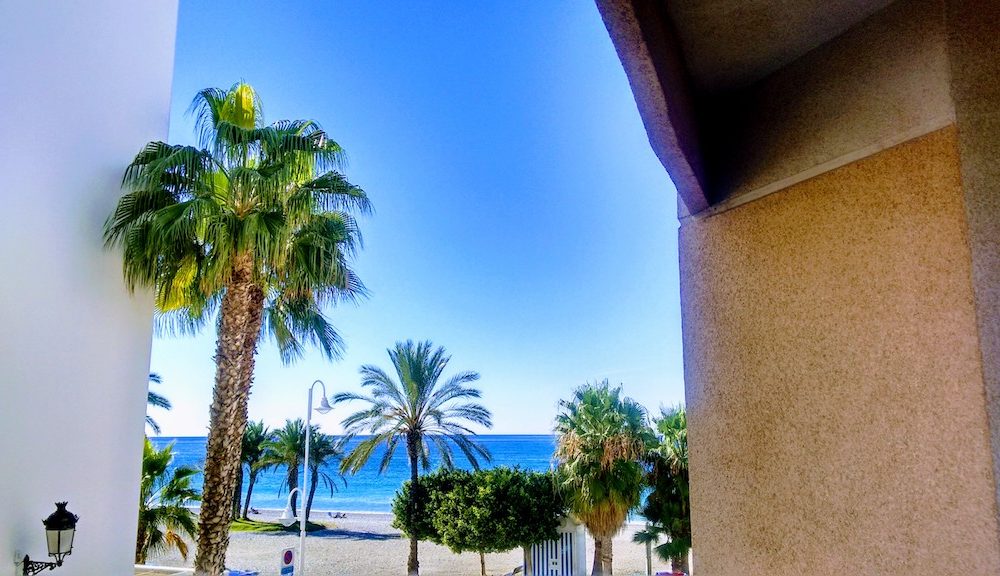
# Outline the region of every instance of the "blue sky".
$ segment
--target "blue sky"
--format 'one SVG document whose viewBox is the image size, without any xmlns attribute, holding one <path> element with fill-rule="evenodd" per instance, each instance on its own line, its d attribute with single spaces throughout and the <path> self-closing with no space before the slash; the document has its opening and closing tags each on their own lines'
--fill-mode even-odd
<svg viewBox="0 0 1000 576">
<path fill-rule="evenodd" d="M 391 368 L 385 350 L 399 339 L 431 340 L 452 354 L 451 370 L 478 370 L 484 404 L 494 412 L 494 433 L 550 433 L 558 401 L 584 382 L 608 378 L 651 410 L 683 401 L 675 189 L 649 147 L 627 80 L 594 3 L 587 1 L 403 2 L 323 1 L 252 2 L 181 0 L 169 141 L 193 144 L 192 120 L 185 113 L 197 89 L 229 86 L 241 78 L 254 86 L 263 100 L 265 119 L 312 118 L 349 152 L 348 177 L 368 192 L 377 212 L 361 222 L 366 245 L 354 265 L 372 296 L 361 304 L 328 311 L 348 346 L 343 359 L 331 364 L 318 353 L 284 367 L 271 343 L 261 343 L 249 416 L 274 425 L 304 414 L 308 385 L 318 377 L 331 392 L 359 389 L 358 367 L 366 363 Z M 173 411 L 152 411 L 166 435 L 204 435 L 214 376 L 214 332 L 208 331 L 197 338 L 155 338 L 151 366 L 165 381 L 155 388 L 173 401 Z M 347 407 L 313 420 L 335 434 Z"/>
</svg>

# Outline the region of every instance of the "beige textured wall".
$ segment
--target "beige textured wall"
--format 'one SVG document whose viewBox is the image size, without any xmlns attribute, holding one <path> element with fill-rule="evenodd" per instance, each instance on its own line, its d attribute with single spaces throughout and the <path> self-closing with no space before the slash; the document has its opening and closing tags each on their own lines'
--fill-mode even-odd
<svg viewBox="0 0 1000 576">
<path fill-rule="evenodd" d="M 877 574 L 895 576 L 958 574 L 967 576 L 1000 574 L 992 467 L 956 129 L 945 128 L 718 215 L 683 221 L 680 236 L 685 372 L 691 441 L 692 501 L 696 573 L 701 576 Z"/>
<path fill-rule="evenodd" d="M 729 197 L 737 203 L 778 190 L 827 170 L 953 123 L 954 111 L 950 95 L 944 3 L 940 0 L 900 0 L 828 43 L 812 51 L 745 90 L 725 96 L 711 115 L 720 119 L 713 140 L 720 143 L 709 166 L 716 197 Z"/>
<path fill-rule="evenodd" d="M 997 499 L 1000 503 L 1000 79 L 1000 3 L 995 0 L 949 0 L 947 14 L 949 33 L 949 53 L 952 75 L 952 96 L 955 102 L 963 180 L 972 253 L 973 275 L 988 404 L 990 409 Z"/>
</svg>

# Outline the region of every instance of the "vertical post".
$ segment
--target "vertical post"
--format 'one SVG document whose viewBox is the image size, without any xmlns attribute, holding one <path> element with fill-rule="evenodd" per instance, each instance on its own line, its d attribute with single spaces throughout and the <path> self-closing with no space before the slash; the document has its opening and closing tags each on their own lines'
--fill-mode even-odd
<svg viewBox="0 0 1000 576">
<path fill-rule="evenodd" d="M 304 564 L 304 553 L 305 549 L 307 500 L 309 476 L 309 453 L 311 438 L 312 395 L 314 383 L 309 389 L 307 407 L 306 430 L 304 457 L 303 481 L 301 493 L 302 507 L 302 514 L 300 518 L 300 539 L 299 564 L 300 576 L 305 575 Z"/>
<path fill-rule="evenodd" d="M 647 540 L 645 544 L 646 560 L 646 572 L 647 576 L 652 576 L 652 542 Z"/>
</svg>

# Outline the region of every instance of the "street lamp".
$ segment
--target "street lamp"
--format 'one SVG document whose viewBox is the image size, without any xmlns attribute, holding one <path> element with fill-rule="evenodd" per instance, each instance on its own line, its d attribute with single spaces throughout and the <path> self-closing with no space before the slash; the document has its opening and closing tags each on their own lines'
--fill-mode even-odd
<svg viewBox="0 0 1000 576">
<path fill-rule="evenodd" d="M 29 555 L 25 555 L 22 561 L 22 576 L 31 576 L 47 569 L 51 570 L 62 565 L 65 556 L 71 554 L 78 516 L 70 512 L 66 508 L 67 502 L 56 502 L 57 510 L 42 522 L 45 526 L 48 552 L 49 556 L 54 557 L 56 562 L 43 562 L 30 560 Z"/>
<path fill-rule="evenodd" d="M 305 574 L 304 563 L 304 558 L 306 531 L 306 488 L 309 484 L 309 455 L 311 440 L 311 416 L 313 409 L 313 391 L 317 383 L 321 386 L 323 393 L 319 405 L 315 410 L 321 414 L 325 414 L 332 410 L 332 406 L 328 403 L 325 385 L 321 380 L 317 380 L 309 387 L 307 408 L 303 482 L 301 487 L 295 487 L 289 493 L 285 509 L 279 518 L 279 522 L 286 526 L 291 526 L 296 520 L 295 511 L 292 507 L 292 497 L 298 491 L 302 502 L 302 515 L 298 518 L 300 525 L 300 538 L 298 568 L 298 574 L 301 576 Z"/>
</svg>

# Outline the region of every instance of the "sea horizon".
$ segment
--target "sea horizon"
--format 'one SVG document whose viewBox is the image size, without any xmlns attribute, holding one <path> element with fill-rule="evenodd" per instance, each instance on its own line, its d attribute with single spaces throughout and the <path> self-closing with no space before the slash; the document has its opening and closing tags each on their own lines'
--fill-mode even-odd
<svg viewBox="0 0 1000 576">
<path fill-rule="evenodd" d="M 379 475 L 378 468 L 384 449 L 380 447 L 372 456 L 367 465 L 355 475 L 346 474 L 343 481 L 337 476 L 335 467 L 327 467 L 324 471 L 334 482 L 336 489 L 332 496 L 327 481 L 321 481 L 314 497 L 313 510 L 318 513 L 335 512 L 347 512 L 380 514 L 391 513 L 391 500 L 404 481 L 409 480 L 409 469 L 405 449 L 398 449 L 386 471 Z M 474 437 L 490 452 L 493 460 L 481 463 L 481 468 L 492 468 L 504 466 L 517 467 L 531 471 L 544 472 L 551 469 L 555 446 L 555 434 L 479 434 Z M 251 507 L 264 511 L 283 510 L 286 506 L 288 491 L 285 485 L 286 467 L 280 466 L 262 472 L 256 482 L 252 496 Z M 151 442 L 158 448 L 174 443 L 174 459 L 170 467 L 189 465 L 202 469 L 204 461 L 206 436 L 161 436 L 150 436 Z M 472 469 L 457 449 L 453 459 L 457 468 Z M 441 465 L 436 451 L 432 451 L 430 471 Z M 200 473 L 194 479 L 194 488 L 201 490 L 203 478 Z M 357 435 L 348 445 L 348 450 L 366 437 Z M 245 501 L 248 479 L 244 472 L 242 501 Z"/>
</svg>

